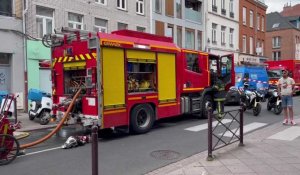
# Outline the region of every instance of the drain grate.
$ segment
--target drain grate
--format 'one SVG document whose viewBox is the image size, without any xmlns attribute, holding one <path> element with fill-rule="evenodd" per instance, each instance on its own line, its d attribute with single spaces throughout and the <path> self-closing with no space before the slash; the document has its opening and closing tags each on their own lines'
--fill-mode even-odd
<svg viewBox="0 0 300 175">
<path fill-rule="evenodd" d="M 156 150 L 158 151 L 154 151 L 149 154 L 156 159 L 165 160 L 169 160 L 178 159 L 180 157 L 180 153 L 170 150 Z"/>
</svg>

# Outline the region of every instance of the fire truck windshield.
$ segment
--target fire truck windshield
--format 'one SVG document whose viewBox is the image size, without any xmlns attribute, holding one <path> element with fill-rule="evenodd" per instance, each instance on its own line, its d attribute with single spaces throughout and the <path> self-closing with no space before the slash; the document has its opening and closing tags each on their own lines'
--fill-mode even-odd
<svg viewBox="0 0 300 175">
<path fill-rule="evenodd" d="M 269 70 L 267 71 L 269 78 L 280 78 L 282 75 L 282 70 L 278 69 L 277 70 L 273 69 L 275 70 Z"/>
</svg>

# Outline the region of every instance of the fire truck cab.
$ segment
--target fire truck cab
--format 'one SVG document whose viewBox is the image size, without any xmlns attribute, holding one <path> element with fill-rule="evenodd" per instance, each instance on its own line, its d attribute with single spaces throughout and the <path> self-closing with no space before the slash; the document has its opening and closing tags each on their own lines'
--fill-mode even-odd
<svg viewBox="0 0 300 175">
<path fill-rule="evenodd" d="M 62 104 L 70 98 L 78 88 L 83 88 L 82 92 L 73 109 L 69 122 L 79 122 L 86 126 L 98 124 L 101 129 L 110 128 L 126 127 L 135 133 L 144 133 L 149 131 L 155 121 L 164 118 L 176 116 L 183 114 L 195 114 L 203 117 L 207 117 L 206 106 L 211 105 L 214 109 L 217 105 L 215 99 L 224 99 L 227 90 L 234 84 L 234 65 L 233 54 L 222 57 L 194 50 L 183 49 L 174 44 L 172 38 L 159 36 L 140 32 L 126 30 L 116 31 L 110 34 L 104 33 L 85 33 L 75 30 L 64 28 L 60 34 L 63 37 L 52 36 L 52 74 L 53 102 L 59 106 L 54 112 L 59 119 L 67 109 Z"/>
</svg>

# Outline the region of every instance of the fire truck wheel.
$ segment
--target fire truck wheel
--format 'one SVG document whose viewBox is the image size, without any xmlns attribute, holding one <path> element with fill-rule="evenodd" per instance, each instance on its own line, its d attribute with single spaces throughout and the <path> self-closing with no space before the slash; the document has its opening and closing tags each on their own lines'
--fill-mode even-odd
<svg viewBox="0 0 300 175">
<path fill-rule="evenodd" d="M 148 104 L 140 104 L 136 106 L 135 106 L 131 112 L 130 121 L 130 125 L 131 129 L 134 133 L 139 134 L 145 133 L 149 131 L 151 129 L 154 122 L 154 111 L 152 107 Z"/>
<path fill-rule="evenodd" d="M 203 118 L 207 119 L 208 117 L 208 110 L 206 110 L 207 106 L 209 106 L 213 108 L 213 101 L 211 97 L 212 96 L 206 95 L 205 95 L 203 99 L 202 106 L 202 118 Z"/>
</svg>

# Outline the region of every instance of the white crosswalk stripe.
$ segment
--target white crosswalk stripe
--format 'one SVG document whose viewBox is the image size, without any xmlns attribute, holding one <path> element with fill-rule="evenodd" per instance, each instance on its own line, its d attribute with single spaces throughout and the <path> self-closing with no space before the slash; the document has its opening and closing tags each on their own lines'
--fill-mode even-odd
<svg viewBox="0 0 300 175">
<path fill-rule="evenodd" d="M 208 124 L 206 123 L 204 124 L 203 124 L 191 127 L 184 129 L 185 130 L 195 132 L 197 132 L 208 129 Z M 223 119 L 222 122 L 222 123 L 226 124 L 224 123 L 228 123 L 232 121 L 233 120 L 227 119 Z M 214 121 L 213 123 L 213 127 L 217 125 L 218 121 Z"/>
<path fill-rule="evenodd" d="M 270 139 L 274 139 L 278 140 L 291 141 L 295 139 L 300 136 L 300 127 L 294 126 L 289 128 L 288 128 L 269 137 L 267 138 Z"/>
<path fill-rule="evenodd" d="M 251 131 L 262 127 L 268 124 L 266 123 L 252 122 L 254 123 L 251 123 L 246 125 L 245 124 L 243 129 L 244 133 L 244 134 Z M 231 137 L 234 135 L 231 132 L 227 131 L 226 131 L 224 135 L 226 137 Z M 239 129 L 237 128 L 232 129 L 232 130 L 234 133 L 237 129 L 236 135 L 239 135 Z M 221 135 L 224 133 L 221 133 L 217 135 Z"/>
</svg>

